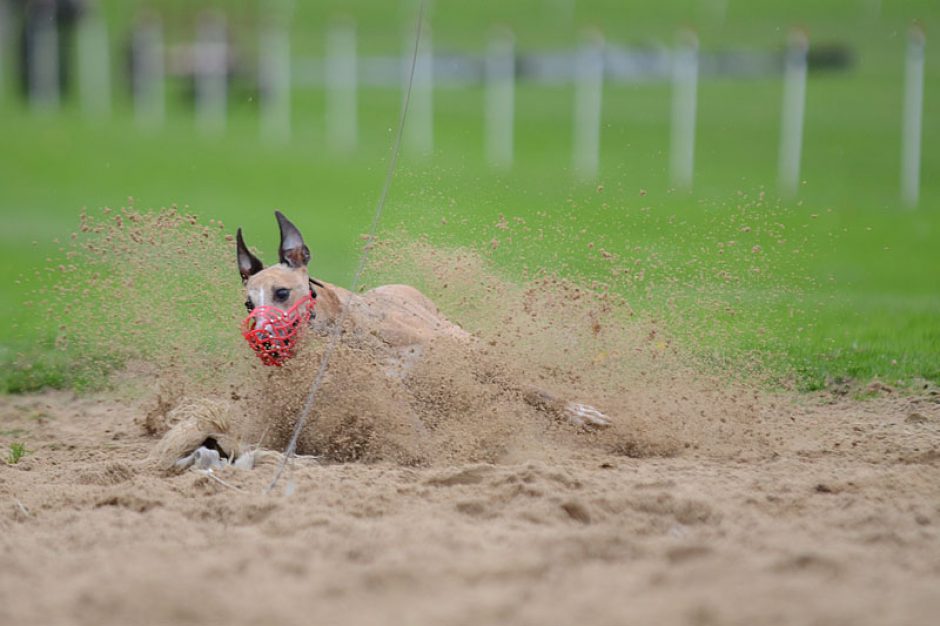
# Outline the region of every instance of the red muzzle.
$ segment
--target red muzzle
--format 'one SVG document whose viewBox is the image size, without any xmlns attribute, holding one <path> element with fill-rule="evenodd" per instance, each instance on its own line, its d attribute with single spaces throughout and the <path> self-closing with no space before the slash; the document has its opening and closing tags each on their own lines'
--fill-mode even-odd
<svg viewBox="0 0 940 626">
<path fill-rule="evenodd" d="M 242 323 L 242 333 L 249 345 L 265 365 L 281 366 L 294 355 L 300 339 L 313 316 L 316 301 L 309 293 L 286 311 L 273 306 L 260 306 L 253 309 Z"/>
</svg>

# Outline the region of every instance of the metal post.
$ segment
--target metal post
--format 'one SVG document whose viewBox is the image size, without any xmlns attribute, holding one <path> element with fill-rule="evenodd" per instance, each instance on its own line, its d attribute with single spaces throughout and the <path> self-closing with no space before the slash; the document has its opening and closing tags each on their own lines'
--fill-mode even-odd
<svg viewBox="0 0 940 626">
<path fill-rule="evenodd" d="M 709 6 L 709 10 L 715 22 L 720 25 L 725 24 L 728 10 L 729 0 L 706 0 Z"/>
<path fill-rule="evenodd" d="M 274 143 L 283 143 L 289 141 L 291 134 L 291 64 L 289 35 L 285 27 L 271 24 L 263 29 L 260 40 L 259 83 L 261 87 L 260 100 L 260 131 L 263 140 Z"/>
<path fill-rule="evenodd" d="M 690 31 L 683 31 L 680 36 L 680 43 L 673 56 L 673 91 L 671 145 L 671 177 L 674 186 L 685 190 L 690 190 L 693 182 L 695 137 L 697 110 L 698 58 L 698 37 Z"/>
<path fill-rule="evenodd" d="M 79 20 L 76 36 L 76 42 L 78 65 L 79 93 L 82 112 L 87 115 L 97 117 L 109 116 L 111 108 L 110 52 L 106 25 L 99 11 L 92 9 Z"/>
<path fill-rule="evenodd" d="M 807 59 L 809 44 L 806 33 L 796 28 L 790 35 L 785 61 L 782 116 L 778 168 L 778 183 L 781 193 L 792 198 L 799 190 L 806 93 L 807 67 Z"/>
<path fill-rule="evenodd" d="M 6 0 L 0 0 L 0 102 L 4 101 L 6 94 L 7 82 L 7 71 L 8 55 L 10 51 L 10 47 L 9 43 L 12 30 L 10 23 L 10 13 Z"/>
<path fill-rule="evenodd" d="M 601 118 L 604 69 L 604 40 L 599 32 L 590 32 L 579 50 L 575 82 L 575 110 L 573 152 L 573 162 L 575 170 L 580 177 L 589 180 L 597 176 L 599 164 Z"/>
<path fill-rule="evenodd" d="M 490 165 L 499 168 L 508 168 L 512 166 L 514 146 L 515 71 L 514 40 L 511 30 L 501 29 L 493 34 L 488 45 L 484 71 L 485 89 L 485 118 L 486 156 Z"/>
<path fill-rule="evenodd" d="M 27 41 L 29 61 L 27 81 L 30 105 L 36 110 L 56 109 L 60 100 L 60 89 L 59 46 L 55 8 L 51 3 L 37 3 L 27 8 Z"/>
<path fill-rule="evenodd" d="M 433 52 L 431 26 L 425 23 L 420 39 L 415 66 L 409 118 L 404 130 L 406 135 L 405 145 L 412 153 L 425 157 L 433 154 Z M 403 71 L 403 89 L 407 87 L 407 73 L 411 63 L 415 38 L 412 32 L 405 39 L 402 67 Z"/>
<path fill-rule="evenodd" d="M 227 104 L 227 51 L 225 18 L 222 14 L 210 13 L 202 16 L 199 21 L 195 51 L 195 75 L 196 115 L 197 125 L 202 132 L 216 134 L 223 132 L 226 126 Z"/>
<path fill-rule="evenodd" d="M 165 121 L 165 82 L 164 49 L 162 29 L 159 19 L 154 16 L 143 21 L 134 31 L 132 37 L 132 91 L 136 123 L 142 126 L 158 127 Z"/>
<path fill-rule="evenodd" d="M 909 208 L 916 207 L 919 202 L 921 158 L 922 124 L 924 91 L 925 47 L 926 42 L 924 31 L 916 25 L 910 29 L 906 58 L 904 105 L 902 140 L 902 199 Z"/>
<path fill-rule="evenodd" d="M 355 24 L 350 20 L 341 20 L 331 24 L 327 37 L 326 68 L 326 134 L 329 146 L 337 152 L 349 153 L 355 150 L 358 140 L 358 129 L 357 100 L 358 78 L 357 48 Z"/>
</svg>

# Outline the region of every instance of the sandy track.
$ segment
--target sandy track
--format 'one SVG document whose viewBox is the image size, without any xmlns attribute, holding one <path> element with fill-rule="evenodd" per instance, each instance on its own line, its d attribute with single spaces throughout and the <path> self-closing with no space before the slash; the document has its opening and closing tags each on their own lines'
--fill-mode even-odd
<svg viewBox="0 0 940 626">
<path fill-rule="evenodd" d="M 79 398 L 63 393 L 0 398 L 0 442 L 26 441 L 34 452 L 14 466 L 0 465 L 0 623 L 63 624 L 487 624 L 930 624 L 940 615 L 940 406 L 930 397 L 794 407 L 792 425 L 782 430 L 772 449 L 719 456 L 687 451 L 672 458 L 630 458 L 582 445 L 534 460 L 500 465 L 460 464 L 415 468 L 387 464 L 298 465 L 291 475 L 294 494 L 261 495 L 273 469 L 221 472 L 230 488 L 194 471 L 170 477 L 140 464 L 156 440 L 145 436 L 139 422 L 146 408 L 105 396 Z"/>
</svg>

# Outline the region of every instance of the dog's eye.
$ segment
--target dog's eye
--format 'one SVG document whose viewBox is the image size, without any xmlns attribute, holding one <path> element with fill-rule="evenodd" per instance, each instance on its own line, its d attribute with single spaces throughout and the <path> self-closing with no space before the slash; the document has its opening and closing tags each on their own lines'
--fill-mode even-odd
<svg viewBox="0 0 940 626">
<path fill-rule="evenodd" d="M 255 307 L 253 303 L 250 299 L 249 299 L 244 302 L 246 308 L 249 313 L 252 312 Z"/>
<path fill-rule="evenodd" d="M 280 288 L 275 290 L 274 294 L 275 300 L 281 302 L 285 301 L 289 298 L 291 290 L 286 288 Z"/>
</svg>

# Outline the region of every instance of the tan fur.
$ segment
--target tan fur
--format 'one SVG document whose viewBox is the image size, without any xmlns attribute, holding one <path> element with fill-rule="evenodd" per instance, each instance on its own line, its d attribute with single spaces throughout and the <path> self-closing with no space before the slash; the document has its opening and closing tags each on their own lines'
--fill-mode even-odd
<svg viewBox="0 0 940 626">
<path fill-rule="evenodd" d="M 251 296 L 255 306 L 267 305 L 274 306 L 287 310 L 301 298 L 309 292 L 309 278 L 306 268 L 290 268 L 280 263 L 267 268 L 251 277 L 246 283 L 245 287 L 246 297 Z M 290 289 L 290 298 L 285 302 L 276 301 L 275 292 L 283 288 Z"/>
</svg>

